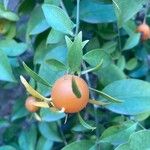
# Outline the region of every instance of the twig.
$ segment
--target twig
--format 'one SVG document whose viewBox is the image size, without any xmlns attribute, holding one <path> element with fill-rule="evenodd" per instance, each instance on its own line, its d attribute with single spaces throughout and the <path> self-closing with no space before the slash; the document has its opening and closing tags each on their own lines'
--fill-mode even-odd
<svg viewBox="0 0 150 150">
<path fill-rule="evenodd" d="M 76 30 L 75 35 L 77 35 L 79 31 L 79 23 L 80 25 L 79 16 L 79 12 L 80 0 L 77 0 L 77 6 L 76 19 Z"/>
</svg>

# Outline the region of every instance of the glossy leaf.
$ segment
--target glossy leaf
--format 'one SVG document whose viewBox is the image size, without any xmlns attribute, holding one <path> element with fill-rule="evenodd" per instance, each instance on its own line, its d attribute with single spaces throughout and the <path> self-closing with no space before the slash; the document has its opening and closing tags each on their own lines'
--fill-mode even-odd
<svg viewBox="0 0 150 150">
<path fill-rule="evenodd" d="M 45 43 L 49 44 L 53 44 L 58 43 L 62 41 L 64 37 L 64 34 L 59 31 L 57 31 L 53 29 L 52 28 L 47 38 L 47 42 Z"/>
<path fill-rule="evenodd" d="M 86 123 L 82 118 L 80 114 L 81 113 L 78 113 L 78 117 L 81 124 L 82 125 L 86 128 L 90 130 L 95 130 L 97 128 L 95 127 L 94 127 Z"/>
<path fill-rule="evenodd" d="M 53 143 L 51 140 L 47 140 L 47 139 L 41 136 L 38 141 L 37 145 L 36 150 L 48 150 L 52 149 Z"/>
<path fill-rule="evenodd" d="M 74 73 L 75 72 L 80 71 L 82 60 L 82 54 L 83 56 L 82 47 L 82 32 L 80 32 L 75 38 L 75 39 L 71 46 L 68 47 L 70 47 L 68 51 L 68 63 L 70 71 L 70 72 Z"/>
<path fill-rule="evenodd" d="M 105 23 L 114 22 L 116 19 L 115 13 L 113 8 L 112 4 L 106 4 L 99 2 L 101 1 L 95 0 L 94 1 L 88 0 L 82 0 L 80 4 L 80 19 L 86 22 L 91 23 Z"/>
<path fill-rule="evenodd" d="M 49 25 L 46 20 L 42 10 L 41 6 L 38 6 L 34 8 L 30 16 L 29 23 L 28 21 L 27 33 L 30 35 L 38 34 L 44 31 L 48 28 L 49 28 Z"/>
<path fill-rule="evenodd" d="M 97 66 L 103 59 L 103 63 L 102 67 L 106 67 L 111 62 L 111 58 L 110 57 L 104 50 L 100 49 L 96 49 L 92 50 L 86 53 L 83 57 L 84 60 L 92 66 L 94 66 L 92 67 Z"/>
<path fill-rule="evenodd" d="M 52 87 L 52 85 L 48 83 L 45 79 L 41 78 L 37 73 L 33 71 L 23 62 L 24 69 L 25 69 L 28 74 L 29 76 L 30 74 L 30 78 L 31 77 L 36 81 L 49 87 Z"/>
<path fill-rule="evenodd" d="M 62 142 L 62 141 L 61 137 L 57 128 L 57 126 L 56 122 L 50 123 L 42 122 L 38 124 L 40 132 L 42 135 L 42 136 L 48 140 L 58 142 Z"/>
<path fill-rule="evenodd" d="M 23 43 L 18 43 L 14 40 L 10 39 L 5 39 L 7 40 L 1 40 L 0 43 L 0 48 L 5 52 L 7 56 L 12 56 L 12 57 L 21 55 L 22 54 L 26 51 L 28 47 L 27 44 Z"/>
<path fill-rule="evenodd" d="M 137 125 L 138 124 L 131 121 L 126 121 L 128 122 L 125 122 L 121 125 L 112 126 L 106 129 L 102 134 L 100 138 L 100 141 L 108 142 L 114 145 L 118 145 L 124 143 L 128 141 L 130 135 L 135 132 Z"/>
<path fill-rule="evenodd" d="M 143 4 L 146 4 L 147 2 L 147 0 L 137 0 L 139 1 L 129 0 L 123 1 L 117 0 L 113 0 L 115 11 L 118 21 L 118 24 L 120 27 L 126 22 L 130 19 L 142 8 Z"/>
<path fill-rule="evenodd" d="M 31 150 L 35 149 L 36 145 L 37 135 L 37 131 L 35 126 L 33 125 L 30 127 L 31 128 L 25 131 L 25 130 L 22 131 L 19 137 L 19 142 L 18 140 L 20 148 L 20 149 L 24 150 L 29 149 L 27 150 Z"/>
<path fill-rule="evenodd" d="M 125 80 L 116 81 L 110 84 L 104 88 L 103 92 L 105 92 L 110 95 L 119 99 L 123 100 L 123 102 L 121 103 L 114 103 L 107 106 L 105 107 L 108 109 L 116 113 L 130 115 L 135 115 L 143 113 L 148 112 L 150 111 L 150 106 L 149 108 L 150 102 L 150 94 L 149 96 L 150 90 L 150 84 L 147 82 L 139 80 L 133 79 L 123 79 Z"/>
<path fill-rule="evenodd" d="M 52 70 L 58 71 L 59 70 L 66 70 L 66 66 L 61 62 L 55 59 L 49 59 L 47 61 L 46 59 L 46 63 L 52 68 Z"/>
<path fill-rule="evenodd" d="M 135 133 L 133 133 L 130 137 L 129 141 L 125 144 L 123 144 L 119 146 L 116 148 L 114 149 L 117 150 L 127 150 L 131 148 L 132 146 L 132 150 L 145 150 L 143 149 L 147 150 L 146 149 L 148 150 L 150 147 L 150 142 L 149 144 L 150 138 L 150 131 L 148 130 L 142 130 L 140 131 L 139 131 Z"/>
<path fill-rule="evenodd" d="M 40 116 L 42 119 L 42 121 L 51 122 L 59 120 L 65 117 L 65 113 L 61 113 L 57 111 L 53 111 L 47 108 L 44 108 L 40 110 Z"/>
<path fill-rule="evenodd" d="M 0 59 L 1 57 L 0 64 L 0 69 L 1 73 L 0 76 L 0 80 L 12 82 L 16 82 L 15 78 L 13 74 L 12 70 L 7 57 L 5 53 L 4 54 L 3 50 L 0 50 Z"/>
<path fill-rule="evenodd" d="M 72 76 L 72 90 L 75 95 L 77 98 L 81 98 L 81 96 L 82 96 L 77 84 L 74 78 Z"/>
<path fill-rule="evenodd" d="M 48 23 L 52 28 L 61 32 L 64 33 L 72 35 L 73 33 L 72 34 L 72 30 L 74 26 L 73 22 L 70 19 L 62 9 L 54 5 L 47 4 L 43 4 L 42 8 L 46 19 Z"/>
</svg>

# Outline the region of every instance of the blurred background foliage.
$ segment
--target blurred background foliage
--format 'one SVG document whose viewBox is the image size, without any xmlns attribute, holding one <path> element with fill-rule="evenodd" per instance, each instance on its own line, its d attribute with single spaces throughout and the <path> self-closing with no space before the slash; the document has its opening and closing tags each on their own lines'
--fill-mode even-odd
<svg viewBox="0 0 150 150">
<path fill-rule="evenodd" d="M 20 82 L 19 75 L 25 76 L 33 87 L 38 91 L 45 96 L 50 96 L 50 89 L 40 83 L 36 83 L 32 78 L 29 78 L 22 65 L 23 61 L 34 71 L 51 84 L 66 72 L 56 63 L 47 63 L 46 60 L 56 60 L 67 65 L 68 52 L 65 40 L 65 35 L 69 35 L 72 40 L 75 32 L 76 24 L 77 2 L 74 0 L 32 0 L 0 0 L 0 104 L 0 150 L 75 150 L 79 148 L 82 150 L 93 150 L 97 149 L 106 150 L 128 150 L 130 146 L 134 150 L 145 150 L 150 147 L 150 131 L 148 130 L 150 126 L 150 83 L 149 85 L 150 77 L 150 40 L 141 41 L 141 35 L 135 28 L 145 20 L 150 25 L 150 13 L 149 9 L 150 5 L 148 0 L 127 0 L 123 1 L 115 0 L 81 0 L 79 13 L 80 23 L 79 31 L 82 31 L 83 36 L 83 40 L 89 40 L 83 51 L 82 60 L 86 62 L 87 67 L 95 67 L 103 58 L 103 66 L 97 71 L 89 74 L 89 78 L 91 86 L 125 101 L 120 104 L 113 104 L 106 107 L 97 107 L 94 109 L 90 104 L 83 112 L 83 117 L 88 123 L 97 127 L 96 131 L 89 130 L 82 126 L 79 122 L 76 114 L 69 115 L 67 123 L 64 125 L 65 115 L 56 113 L 46 109 L 42 109 L 36 114 L 32 114 L 27 111 L 24 106 L 25 100 L 28 96 Z M 102 99 L 98 95 L 94 95 L 98 99 Z M 40 116 L 42 121 L 38 121 Z M 142 139 L 142 143 L 138 141 Z"/>
</svg>

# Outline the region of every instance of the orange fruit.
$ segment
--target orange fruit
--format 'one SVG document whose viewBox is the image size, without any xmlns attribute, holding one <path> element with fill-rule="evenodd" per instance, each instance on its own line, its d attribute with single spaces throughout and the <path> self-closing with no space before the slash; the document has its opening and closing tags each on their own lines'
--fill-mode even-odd
<svg viewBox="0 0 150 150">
<path fill-rule="evenodd" d="M 26 100 L 25 105 L 26 109 L 30 112 L 36 112 L 39 108 L 38 107 L 33 105 L 34 102 L 36 102 L 36 98 L 35 98 L 31 96 L 29 96 Z"/>
<path fill-rule="evenodd" d="M 144 41 L 150 38 L 150 30 L 149 26 L 145 23 L 142 24 L 137 27 L 137 31 L 141 33 L 141 39 Z"/>
<path fill-rule="evenodd" d="M 54 84 L 52 89 L 51 94 L 52 101 L 55 107 L 61 110 L 63 107 L 65 110 L 65 112 L 70 113 L 75 113 L 80 111 L 84 108 L 85 108 L 89 100 L 89 89 L 87 83 L 81 78 L 77 76 L 73 75 L 64 75 L 64 76 L 58 79 Z M 76 83 L 81 94 L 81 97 L 79 98 L 75 95 L 72 89 L 72 78 L 74 79 Z"/>
</svg>

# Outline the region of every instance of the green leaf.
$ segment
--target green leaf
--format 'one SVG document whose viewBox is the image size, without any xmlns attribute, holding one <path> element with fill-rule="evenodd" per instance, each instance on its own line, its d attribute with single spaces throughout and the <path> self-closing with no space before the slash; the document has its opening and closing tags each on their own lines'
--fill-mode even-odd
<svg viewBox="0 0 150 150">
<path fill-rule="evenodd" d="M 124 70 L 126 63 L 125 58 L 122 54 L 122 57 L 121 55 L 117 62 L 117 66 L 121 69 L 119 70 Z"/>
<path fill-rule="evenodd" d="M 133 70 L 135 67 L 136 69 L 136 67 L 138 63 L 137 59 L 135 58 L 133 58 L 129 60 L 126 64 L 126 69 L 129 70 Z"/>
<path fill-rule="evenodd" d="M 18 56 L 25 52 L 26 51 L 28 47 L 27 48 L 27 44 L 23 43 L 18 43 L 14 40 L 10 39 L 5 39 L 7 40 L 1 40 L 0 43 L 0 48 L 5 52 L 7 56 L 12 56 L 13 57 Z"/>
<path fill-rule="evenodd" d="M 103 63 L 102 67 L 105 67 L 110 64 L 111 60 L 110 56 L 103 50 L 101 49 L 96 49 L 92 50 L 86 53 L 83 57 L 84 60 L 92 66 L 94 66 L 92 67 L 97 66 L 103 59 Z"/>
<path fill-rule="evenodd" d="M 79 141 L 76 141 L 68 145 L 61 149 L 64 150 L 75 150 L 83 148 L 81 149 L 83 150 L 87 150 L 91 148 L 93 146 L 94 142 L 90 140 L 83 140 Z"/>
<path fill-rule="evenodd" d="M 56 112 L 49 109 L 44 108 L 43 110 L 43 107 L 40 111 L 40 116 L 42 119 L 42 121 L 51 122 L 59 120 L 65 117 L 65 113 Z"/>
<path fill-rule="evenodd" d="M 82 125 L 86 128 L 90 130 L 95 130 L 96 128 L 97 127 L 93 127 L 85 122 L 82 118 L 80 114 L 81 113 L 78 113 L 78 117 L 81 124 Z"/>
<path fill-rule="evenodd" d="M 82 71 L 81 74 L 85 74 L 91 72 L 98 71 L 101 67 L 103 63 L 103 58 L 100 63 L 96 66 L 87 70 Z"/>
<path fill-rule="evenodd" d="M 47 38 L 47 39 L 46 43 L 49 44 L 53 44 L 58 43 L 63 40 L 64 36 L 64 34 L 62 32 L 52 29 L 51 30 Z"/>
<path fill-rule="evenodd" d="M 116 113 L 130 115 L 135 115 L 147 112 L 150 112 L 150 106 L 149 108 L 150 102 L 150 84 L 147 82 L 139 80 L 133 79 L 123 79 L 125 80 L 116 81 L 110 84 L 104 88 L 103 92 L 105 92 L 113 97 L 123 100 L 123 103 L 114 103 L 106 106 L 106 108 Z"/>
<path fill-rule="evenodd" d="M 115 103 L 119 103 L 124 102 L 122 100 L 118 99 L 107 94 L 103 92 L 90 87 L 89 88 L 89 89 L 95 92 L 97 92 L 97 93 L 111 102 Z"/>
<path fill-rule="evenodd" d="M 75 38 L 74 42 L 73 43 L 69 49 L 68 52 L 68 64 L 70 69 L 70 73 L 71 71 L 72 73 L 80 71 L 82 60 L 82 54 L 83 56 L 82 47 L 82 32 L 80 32 Z"/>
<path fill-rule="evenodd" d="M 48 83 L 45 79 L 41 78 L 37 73 L 33 71 L 23 62 L 24 69 L 25 69 L 28 74 L 29 75 L 36 81 L 40 83 L 49 87 L 52 87 L 52 85 Z"/>
<path fill-rule="evenodd" d="M 71 40 L 68 36 L 65 36 L 66 43 L 68 50 L 70 49 L 73 43 Z"/>
<path fill-rule="evenodd" d="M 6 146 L 2 146 L 1 145 L 0 150 L 18 150 L 10 145 L 4 145 Z"/>
<path fill-rule="evenodd" d="M 72 76 L 72 90 L 75 95 L 77 98 L 81 98 L 82 95 L 81 94 L 77 84 L 74 78 Z"/>
<path fill-rule="evenodd" d="M 5 53 L 1 50 L 0 51 L 0 60 L 1 58 L 0 63 L 0 72 L 1 70 L 0 80 L 12 82 L 16 82 L 15 78 L 14 77 L 12 70 L 7 57 Z"/>
<path fill-rule="evenodd" d="M 22 150 L 28 150 L 26 149 L 30 150 L 34 150 L 36 146 L 37 136 L 37 130 L 35 126 L 33 125 L 29 128 L 31 129 L 26 130 L 22 130 L 22 131 L 19 137 L 19 142 L 18 140 L 20 148 Z"/>
<path fill-rule="evenodd" d="M 46 62 L 52 69 L 53 70 L 57 71 L 60 70 L 66 70 L 67 69 L 65 65 L 61 62 L 55 59 L 50 59 L 46 60 Z"/>
<path fill-rule="evenodd" d="M 58 44 L 54 47 L 52 47 L 48 45 L 46 49 L 39 48 L 38 51 L 37 55 L 36 56 L 36 61 L 41 64 L 39 69 L 39 73 L 38 73 L 42 78 L 46 80 L 48 79 L 49 83 L 53 84 L 55 80 L 56 81 L 59 78 L 64 75 L 65 71 L 61 71 L 59 70 L 55 71 L 51 69 L 51 68 L 46 62 L 46 60 L 51 59 L 55 59 L 62 62 L 62 63 L 66 64 L 67 56 L 67 50 L 65 46 L 63 45 L 58 45 Z M 50 89 L 47 87 L 39 83 L 38 83 L 37 87 L 38 87 L 37 89 L 40 93 L 44 95 L 49 96 L 50 92 Z"/>
<path fill-rule="evenodd" d="M 134 33 L 131 35 L 130 36 L 127 40 L 123 49 L 123 50 L 127 50 L 131 49 L 136 46 L 137 46 L 140 40 L 141 34 L 139 33 Z"/>
<path fill-rule="evenodd" d="M 16 102 L 13 106 L 12 114 L 11 117 L 11 121 L 15 121 L 16 120 L 24 117 L 28 115 L 29 113 L 25 107 L 25 105 L 24 107 L 25 101 L 22 99 L 18 99 L 20 100 L 16 100 Z"/>
<path fill-rule="evenodd" d="M 112 4 L 105 4 L 97 0 L 92 1 L 90 0 L 82 0 L 80 3 L 80 19 L 86 22 L 91 23 L 107 23 L 116 21 L 116 18 L 114 10 Z M 74 14 L 76 14 L 75 11 Z"/>
<path fill-rule="evenodd" d="M 137 125 L 138 124 L 131 121 L 127 121 L 125 122 L 121 125 L 118 125 L 112 126 L 106 129 L 102 134 L 100 138 L 100 143 L 101 141 L 105 142 L 108 142 L 114 145 L 118 145 L 124 143 L 128 141 L 130 135 L 135 132 Z"/>
<path fill-rule="evenodd" d="M 4 7 L 0 2 L 0 18 L 4 18 L 11 21 L 18 21 L 19 19 L 18 15 L 4 8 Z"/>
<path fill-rule="evenodd" d="M 119 27 L 122 27 L 124 24 L 126 22 L 132 18 L 138 11 L 140 11 L 143 6 L 143 4 L 146 4 L 147 2 L 147 0 L 127 0 L 123 1 L 117 0 L 113 0 L 114 4 L 115 11 L 117 18 Z"/>
<path fill-rule="evenodd" d="M 48 140 L 58 142 L 62 142 L 62 140 L 58 130 L 56 122 L 46 123 L 47 122 L 42 122 L 38 124 L 39 128 L 39 130 L 42 136 Z"/>
<path fill-rule="evenodd" d="M 123 71 L 119 69 L 116 65 L 112 64 L 110 64 L 110 65 L 104 68 L 101 68 L 99 72 L 97 74 L 99 79 L 101 83 L 105 86 L 117 80 L 125 79 L 126 77 Z"/>
<path fill-rule="evenodd" d="M 48 150 L 52 149 L 53 143 L 51 140 L 47 140 L 47 139 L 41 136 L 38 141 L 37 145 L 36 150 Z"/>
<path fill-rule="evenodd" d="M 27 34 L 30 35 L 38 34 L 44 31 L 48 28 L 49 28 L 49 25 L 46 20 L 41 7 L 40 5 L 36 7 L 35 7 L 31 13 L 30 18 L 28 22 L 27 30 Z"/>
<path fill-rule="evenodd" d="M 149 143 L 150 139 L 150 130 L 143 130 L 139 131 L 135 133 L 133 133 L 130 137 L 129 141 L 125 144 L 122 144 L 116 148 L 114 149 L 117 150 L 128 150 L 132 148 L 132 150 L 149 150 L 150 146 L 150 141 Z"/>
<path fill-rule="evenodd" d="M 74 29 L 74 25 L 73 23 L 70 19 L 62 9 L 54 5 L 47 4 L 43 4 L 42 8 L 46 19 L 49 25 L 54 29 L 63 33 L 70 34 L 70 35 L 74 34 L 72 32 L 73 27 Z"/>
</svg>

